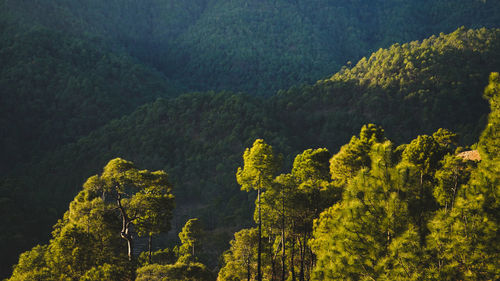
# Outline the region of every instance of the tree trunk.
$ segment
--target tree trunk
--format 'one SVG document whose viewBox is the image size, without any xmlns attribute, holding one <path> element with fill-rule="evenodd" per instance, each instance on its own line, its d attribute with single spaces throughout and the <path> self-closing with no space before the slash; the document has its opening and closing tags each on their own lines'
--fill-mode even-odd
<svg viewBox="0 0 500 281">
<path fill-rule="evenodd" d="M 308 271 L 307 280 L 310 280 L 311 278 L 311 274 L 315 264 L 315 259 L 313 251 L 309 248 L 308 250 L 310 257 L 310 262 L 308 267 Z"/>
<path fill-rule="evenodd" d="M 304 281 L 305 279 L 305 261 L 306 243 L 306 231 L 304 231 L 303 236 L 303 240 L 300 246 L 300 251 L 301 261 L 300 268 L 299 279 L 300 281 Z"/>
<path fill-rule="evenodd" d="M 251 261 L 250 260 L 250 256 L 247 260 L 247 281 L 251 281 L 251 269 L 250 265 Z"/>
<path fill-rule="evenodd" d="M 285 281 L 286 269 L 286 263 L 285 246 L 285 236 L 284 229 L 282 229 L 282 242 L 281 240 L 282 248 L 282 258 L 282 276 L 281 280 L 284 281 Z"/>
<path fill-rule="evenodd" d="M 132 261 L 133 257 L 133 240 L 131 239 L 127 239 L 128 249 L 128 257 L 129 261 Z"/>
<path fill-rule="evenodd" d="M 285 281 L 286 269 L 286 262 L 285 239 L 285 201 L 284 190 L 282 190 L 282 227 L 281 232 L 282 238 L 281 242 L 282 248 L 282 276 L 281 280 L 284 281 Z"/>
<path fill-rule="evenodd" d="M 130 232 L 130 222 L 125 210 L 123 207 L 121 203 L 121 196 L 118 192 L 117 197 L 117 202 L 121 217 L 122 217 L 122 229 L 120 234 L 121 238 L 122 238 L 127 241 L 128 251 L 128 257 L 129 261 L 132 261 L 133 257 L 133 240 L 132 236 Z"/>
<path fill-rule="evenodd" d="M 271 260 L 271 271 L 272 277 L 271 275 L 271 280 L 274 281 L 276 280 L 276 261 L 275 256 L 273 252 L 273 248 L 271 243 L 270 242 L 269 253 Z"/>
<path fill-rule="evenodd" d="M 295 237 L 293 237 L 292 240 L 291 260 L 290 267 L 291 267 L 292 281 L 296 281 L 295 270 L 294 262 L 295 250 Z"/>
<path fill-rule="evenodd" d="M 458 186 L 458 176 L 455 176 L 455 182 L 453 190 L 452 201 L 450 207 L 450 211 L 453 208 L 456 197 L 456 194 Z"/>
<path fill-rule="evenodd" d="M 152 258 L 152 236 L 153 235 L 149 234 L 148 241 L 149 254 L 148 258 L 149 260 L 149 264 L 151 264 Z"/>
<path fill-rule="evenodd" d="M 261 210 L 260 201 L 261 189 L 259 184 L 258 191 L 258 218 L 259 222 L 258 223 L 258 233 L 259 237 L 258 244 L 258 250 L 257 265 L 258 269 L 257 274 L 257 279 L 258 281 L 262 281 L 261 268 L 261 254 L 262 248 L 261 230 L 261 224 L 262 226 L 261 217 Z"/>
<path fill-rule="evenodd" d="M 129 223 L 124 221 L 126 221 L 126 219 L 124 219 L 122 220 L 124 225 L 120 234 L 123 239 L 127 241 L 128 251 L 128 260 L 131 261 L 132 261 L 133 257 L 133 240 L 130 231 Z"/>
</svg>

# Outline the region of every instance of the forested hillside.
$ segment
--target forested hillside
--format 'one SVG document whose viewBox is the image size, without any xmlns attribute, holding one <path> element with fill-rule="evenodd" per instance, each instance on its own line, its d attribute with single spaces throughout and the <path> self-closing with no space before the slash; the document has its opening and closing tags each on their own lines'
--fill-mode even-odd
<svg viewBox="0 0 500 281">
<path fill-rule="evenodd" d="M 464 158 L 456 133 L 441 128 L 431 134 L 420 135 L 407 144 L 396 145 L 387 138 L 383 127 L 368 124 L 333 156 L 326 148 L 308 149 L 294 157 L 292 168 L 283 168 L 282 156 L 262 139 L 257 139 L 243 152 L 243 163 L 236 171 L 236 179 L 242 191 L 258 190 L 254 216 L 257 227 L 243 229 L 235 233 L 228 250 L 224 252 L 217 280 L 360 280 L 368 278 L 372 280 L 495 280 L 500 278 L 499 209 L 499 155 L 500 149 L 499 120 L 500 76 L 497 72 L 490 75 L 490 82 L 484 93 L 490 104 L 491 111 L 477 146 L 480 159 Z M 87 179 L 63 216 L 54 227 L 51 241 L 22 254 L 10 280 L 86 280 L 215 280 L 215 272 L 200 262 L 210 242 L 199 218 L 188 219 L 178 234 L 180 244 L 152 252 L 152 237 L 169 230 L 173 206 L 172 186 L 165 171 L 139 170 L 134 163 L 116 157 L 107 163 L 102 171 Z M 147 249 L 137 257 L 133 251 L 137 236 L 131 234 L 132 228 L 139 237 L 148 235 L 150 243 Z"/>
<path fill-rule="evenodd" d="M 113 119 L 129 113 L 137 107 L 158 97 L 172 96 L 188 90 L 218 90 L 244 91 L 252 95 L 273 94 L 277 91 L 306 83 L 310 84 L 335 72 L 349 60 L 355 61 L 377 49 L 395 43 L 421 39 L 440 32 L 450 32 L 460 26 L 473 27 L 497 27 L 500 9 L 493 1 L 366 1 L 244 1 L 240 0 L 152 1 L 145 2 L 132 0 L 106 1 L 87 0 L 81 3 L 66 0 L 50 1 L 26 0 L 21 1 L 3 0 L 0 3 L 2 82 L 2 132 L 5 137 L 1 140 L 3 158 L 0 162 L 2 170 L 9 170 L 40 156 L 40 152 L 70 142 Z"/>
<path fill-rule="evenodd" d="M 10 208 L 19 209 L 15 216 L 4 218 L 9 221 L 20 216 L 31 216 L 33 208 L 52 211 L 39 211 L 39 223 L 23 224 L 23 231 L 11 226 L 5 233 L 6 239 L 12 239 L 11 233 L 24 233 L 29 236 L 43 224 L 54 219 L 66 209 L 66 204 L 77 191 L 83 179 L 95 173 L 112 158 L 119 156 L 151 169 L 163 169 L 168 172 L 174 185 L 177 204 L 172 226 L 177 230 L 189 217 L 199 217 L 209 231 L 224 227 L 236 227 L 249 224 L 254 197 L 238 192 L 234 172 L 241 163 L 241 152 L 257 138 L 264 138 L 284 155 L 285 163 L 290 163 L 294 156 L 308 147 L 328 147 L 334 151 L 344 143 L 365 123 L 374 122 L 384 125 L 391 139 L 397 143 L 407 142 L 421 133 L 431 133 L 441 127 L 446 127 L 460 134 L 462 144 L 472 144 L 483 126 L 488 108 L 480 94 L 485 85 L 488 73 L 500 65 L 499 48 L 500 30 L 471 30 L 461 29 L 451 34 L 432 37 L 423 41 L 400 45 L 376 52 L 370 57 L 312 86 L 296 87 L 270 98 L 263 98 L 242 94 L 208 92 L 187 94 L 171 99 L 161 99 L 141 107 L 131 114 L 113 121 L 76 142 L 44 155 L 40 161 L 28 165 L 26 169 L 3 183 L 4 196 L 12 201 Z M 447 70 L 450 63 L 461 66 L 453 71 Z M 48 230 L 35 234 L 43 237 Z M 220 248 L 210 250 L 220 254 Z M 227 239 L 222 236 L 212 240 Z"/>
<path fill-rule="evenodd" d="M 415 1 L 382 0 L 370 1 L 284 0 L 262 1 L 236 0 L 196 0 L 192 1 L 172 0 L 167 1 L 153 0 L 144 2 L 132 0 L 108 1 L 89 0 L 77 2 L 67 0 L 49 1 L 27 0 L 20 1 L 2 0 L 1 13 L 18 25 L 25 26 L 39 25 L 73 35 L 91 34 L 104 38 L 118 48 L 122 48 L 145 63 L 152 65 L 169 77 L 180 81 L 190 90 L 220 90 L 243 91 L 253 94 L 271 94 L 278 90 L 305 83 L 310 84 L 335 72 L 348 61 L 356 61 L 381 47 L 387 47 L 397 42 L 401 43 L 422 39 L 441 32 L 451 32 L 461 26 L 469 28 L 498 27 L 500 8 L 496 1 L 463 0 Z"/>
<path fill-rule="evenodd" d="M 14 168 L 19 164 L 35 158 L 45 151 L 76 140 L 115 118 L 131 112 L 139 105 L 152 101 L 159 97 L 166 97 L 178 94 L 178 90 L 160 73 L 145 66 L 125 53 L 112 52 L 106 43 L 96 38 L 78 38 L 41 27 L 34 27 L 28 30 L 23 30 L 5 23 L 0 23 L 1 34 L 0 47 L 0 60 L 2 64 L 0 71 L 0 87 L 2 91 L 0 98 L 0 121 L 1 127 L 0 152 L 2 156 L 0 161 L 1 175 Z"/>
<path fill-rule="evenodd" d="M 215 277 L 199 261 L 211 268 L 222 264 L 221 252 L 226 249 L 234 231 L 252 225 L 252 214 L 256 192 L 240 192 L 235 176 L 236 168 L 242 165 L 242 153 L 258 139 L 264 139 L 284 156 L 281 172 L 293 168 L 293 159 L 307 149 L 325 147 L 333 154 L 366 124 L 375 123 L 382 126 L 394 146 L 409 142 L 420 134 L 431 134 L 442 127 L 458 133 L 463 146 L 473 145 L 487 122 L 488 104 L 481 96 L 489 73 L 500 70 L 500 4 L 491 0 L 385 1 L 269 0 L 149 0 L 82 1 L 64 0 L 0 0 L 0 158 L 0 213 L 2 252 L 0 259 L 0 279 L 10 274 L 19 254 L 50 238 L 50 226 L 60 219 L 86 179 L 102 170 L 111 159 L 122 157 L 148 170 L 165 170 L 176 202 L 169 236 L 161 235 L 155 249 L 176 243 L 176 236 L 190 218 L 197 217 L 204 230 L 204 248 L 193 267 L 187 266 L 193 241 L 183 233 L 185 247 L 157 252 L 155 257 L 166 263 L 183 256 L 183 262 L 168 268 L 168 273 L 188 271 L 201 278 Z M 108 256 L 87 247 L 104 265 L 86 264 L 68 276 L 75 280 L 88 273 L 86 280 L 94 280 L 107 269 L 117 276 L 128 276 L 131 268 L 111 268 L 121 243 L 104 239 L 99 241 L 111 249 Z M 82 222 L 66 218 L 63 224 L 56 224 L 52 238 L 64 244 L 65 237 L 82 234 L 71 227 Z M 30 257 L 37 259 L 59 249 L 41 245 Z M 157 268 L 152 265 L 137 272 L 146 281 Z M 74 199 L 92 201 L 99 196 L 91 192 Z M 242 239 L 255 239 L 254 229 L 239 234 Z M 55 260 L 47 260 L 44 268 L 62 265 Z M 118 225 L 113 221 L 103 233 L 110 234 Z M 105 204 L 105 193 L 112 191 L 99 189 Z M 145 244 L 140 244 L 135 250 L 144 250 Z"/>
</svg>

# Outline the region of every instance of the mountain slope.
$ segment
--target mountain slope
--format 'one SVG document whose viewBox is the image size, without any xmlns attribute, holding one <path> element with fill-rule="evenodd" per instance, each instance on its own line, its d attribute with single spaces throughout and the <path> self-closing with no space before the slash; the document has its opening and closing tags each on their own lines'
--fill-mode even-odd
<svg viewBox="0 0 500 281">
<path fill-rule="evenodd" d="M 249 222 L 253 196 L 240 192 L 233 175 L 241 162 L 241 152 L 257 138 L 263 138 L 285 156 L 286 163 L 290 163 L 293 156 L 308 147 L 328 147 L 333 153 L 352 136 L 364 123 L 373 122 L 383 125 L 387 132 L 396 132 L 388 137 L 398 142 L 406 142 L 418 134 L 434 132 L 437 128 L 445 127 L 460 133 L 464 144 L 472 144 L 483 127 L 488 108 L 481 95 L 490 71 L 500 68 L 500 29 L 459 30 L 451 34 L 435 36 L 423 41 L 400 45 L 376 52 L 368 59 L 363 59 L 352 68 L 345 68 L 331 78 L 310 86 L 296 87 L 270 98 L 259 98 L 241 94 L 221 93 L 195 93 L 168 100 L 164 99 L 145 105 L 129 115 L 113 121 L 76 142 L 46 155 L 41 162 L 32 164 L 20 186 L 38 186 L 30 191 L 47 206 L 61 213 L 84 179 L 97 172 L 102 165 L 111 158 L 120 157 L 131 160 L 148 169 L 165 169 L 173 178 L 177 200 L 177 211 L 173 227 L 180 226 L 189 217 L 199 217 L 206 223 L 209 230 L 225 226 L 240 226 Z"/>
<path fill-rule="evenodd" d="M 281 120 L 290 120 L 290 129 L 295 132 L 298 128 L 308 128 L 304 136 L 314 136 L 306 141 L 311 144 L 326 145 L 317 141 L 317 132 L 323 133 L 322 123 L 326 122 L 332 126 L 324 139 L 335 139 L 335 133 L 345 131 L 345 124 L 351 124 L 357 120 L 362 123 L 371 120 L 397 133 L 389 137 L 398 142 L 404 142 L 410 140 L 420 132 L 432 132 L 441 127 L 446 127 L 460 133 L 464 143 L 471 143 L 475 141 L 482 127 L 484 115 L 488 110 L 488 106 L 479 93 L 485 85 L 488 74 L 500 67 L 500 58 L 498 54 L 500 46 L 498 29 L 468 30 L 461 28 L 451 34 L 434 36 L 420 42 L 415 41 L 401 45 L 396 44 L 387 49 L 381 49 L 367 58 L 363 58 L 352 68 L 346 67 L 328 79 L 319 81 L 316 85 L 282 92 L 277 97 L 280 106 L 288 108 Z"/>
<path fill-rule="evenodd" d="M 355 61 L 381 47 L 387 47 L 392 43 L 421 39 L 440 32 L 450 32 L 461 26 L 469 28 L 490 27 L 499 27 L 500 17 L 500 5 L 495 1 L 463 0 L 413 1 L 389 0 L 361 1 L 296 0 L 292 1 L 279 0 L 267 1 L 243 0 L 145 1 L 126 0 L 112 1 L 89 0 L 82 3 L 67 0 L 49 1 L 23 0 L 21 5 L 18 1 L 2 0 L 0 12 L 18 24 L 29 26 L 40 25 L 76 36 L 87 34 L 100 36 L 117 48 L 125 48 L 130 54 L 160 70 L 167 76 L 180 81 L 191 90 L 218 90 L 244 91 L 254 94 L 271 94 L 278 90 L 305 83 L 309 84 L 336 71 L 349 60 Z"/>
<path fill-rule="evenodd" d="M 131 112 L 139 105 L 153 100 L 159 97 L 168 97 L 177 93 L 175 87 L 162 74 L 147 67 L 124 53 L 110 51 L 106 43 L 94 38 L 77 38 L 41 27 L 23 30 L 3 24 L 0 45 L 0 59 L 2 66 L 0 70 L 0 123 L 1 127 L 0 152 L 3 156 L 0 165 L 3 174 L 21 163 L 25 163 L 42 152 L 76 140 L 112 119 Z"/>
</svg>

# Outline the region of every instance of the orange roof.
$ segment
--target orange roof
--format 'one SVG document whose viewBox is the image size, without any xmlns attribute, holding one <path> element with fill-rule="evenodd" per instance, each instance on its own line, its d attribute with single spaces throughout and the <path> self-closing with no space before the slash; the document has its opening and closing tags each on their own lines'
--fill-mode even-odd
<svg viewBox="0 0 500 281">
<path fill-rule="evenodd" d="M 482 160 L 478 150 L 471 150 L 469 151 L 465 151 L 461 153 L 460 153 L 456 156 L 459 157 L 465 160 L 478 161 Z"/>
</svg>

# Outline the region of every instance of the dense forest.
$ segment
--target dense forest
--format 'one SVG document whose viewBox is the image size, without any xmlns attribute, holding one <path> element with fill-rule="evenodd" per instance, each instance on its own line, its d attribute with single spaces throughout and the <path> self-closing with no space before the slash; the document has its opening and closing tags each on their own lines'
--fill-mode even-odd
<svg viewBox="0 0 500 281">
<path fill-rule="evenodd" d="M 278 90 L 305 83 L 310 84 L 335 72 L 348 61 L 355 61 L 382 47 L 388 47 L 397 42 L 401 43 L 423 39 L 441 32 L 448 33 L 463 25 L 468 28 L 497 27 L 500 8 L 495 0 L 433 0 L 411 1 L 389 0 L 357 1 L 299 0 L 290 1 L 282 0 L 195 0 L 187 2 L 182 0 L 151 0 L 146 2 L 133 0 L 108 1 L 88 0 L 81 2 L 66 0 L 41 1 L 37 0 L 1 0 L 1 16 L 23 30 L 38 26 L 79 38 L 94 37 L 104 38 L 113 49 L 123 51 L 154 67 L 191 91 L 228 90 L 236 92 L 243 91 L 252 94 L 272 94 Z"/>
<path fill-rule="evenodd" d="M 259 228 L 246 228 L 235 233 L 229 249 L 225 252 L 217 280 L 493 280 L 500 278 L 499 208 L 500 160 L 500 74 L 492 73 L 484 95 L 490 101 L 491 111 L 488 121 L 475 150 L 462 152 L 465 148 L 458 146 L 458 135 L 446 129 L 439 129 L 431 135 L 420 135 L 409 143 L 397 146 L 387 138 L 382 127 L 369 123 L 333 156 L 326 148 L 307 149 L 295 157 L 290 172 L 281 173 L 283 157 L 261 138 L 243 153 L 243 166 L 237 169 L 236 178 L 243 191 L 258 190 L 254 217 Z M 199 261 L 204 249 L 203 225 L 196 217 L 187 221 L 178 236 L 181 242 L 179 246 L 152 251 L 153 236 L 169 230 L 174 198 L 167 174 L 163 171 L 140 170 L 131 162 L 117 158 L 110 161 L 99 174 L 88 178 L 64 215 L 56 224 L 49 244 L 37 246 L 22 254 L 10 280 L 215 280 L 215 273 Z M 133 244 L 137 239 L 133 234 L 149 237 L 148 250 L 134 258 Z"/>
<path fill-rule="evenodd" d="M 0 278 L 19 280 L 186 280 L 257 280 L 257 241 L 261 241 L 261 275 L 264 279 L 421 280 L 489 280 L 498 278 L 497 247 L 482 251 L 482 245 L 498 244 L 494 197 L 485 196 L 485 190 L 498 193 L 496 112 L 498 87 L 498 75 L 493 73 L 483 99 L 482 94 L 491 73 L 500 70 L 500 5 L 494 1 L 299 1 L 198 0 L 194 1 L 75 1 L 0 0 L 0 197 L 2 254 L 0 258 Z M 272 160 L 262 188 L 256 188 L 254 164 L 247 154 L 270 153 Z M 483 230 L 462 223 L 459 211 L 474 213 L 474 220 L 486 222 Z M 459 161 L 461 150 L 479 150 L 482 161 Z M 459 240 L 457 231 L 470 228 L 472 240 Z M 379 230 L 386 236 L 369 236 Z M 333 237 L 347 239 L 340 245 Z M 476 197 L 473 207 L 465 203 Z M 264 217 L 257 218 L 261 206 Z M 261 234 L 256 226 L 262 220 Z"/>
</svg>

